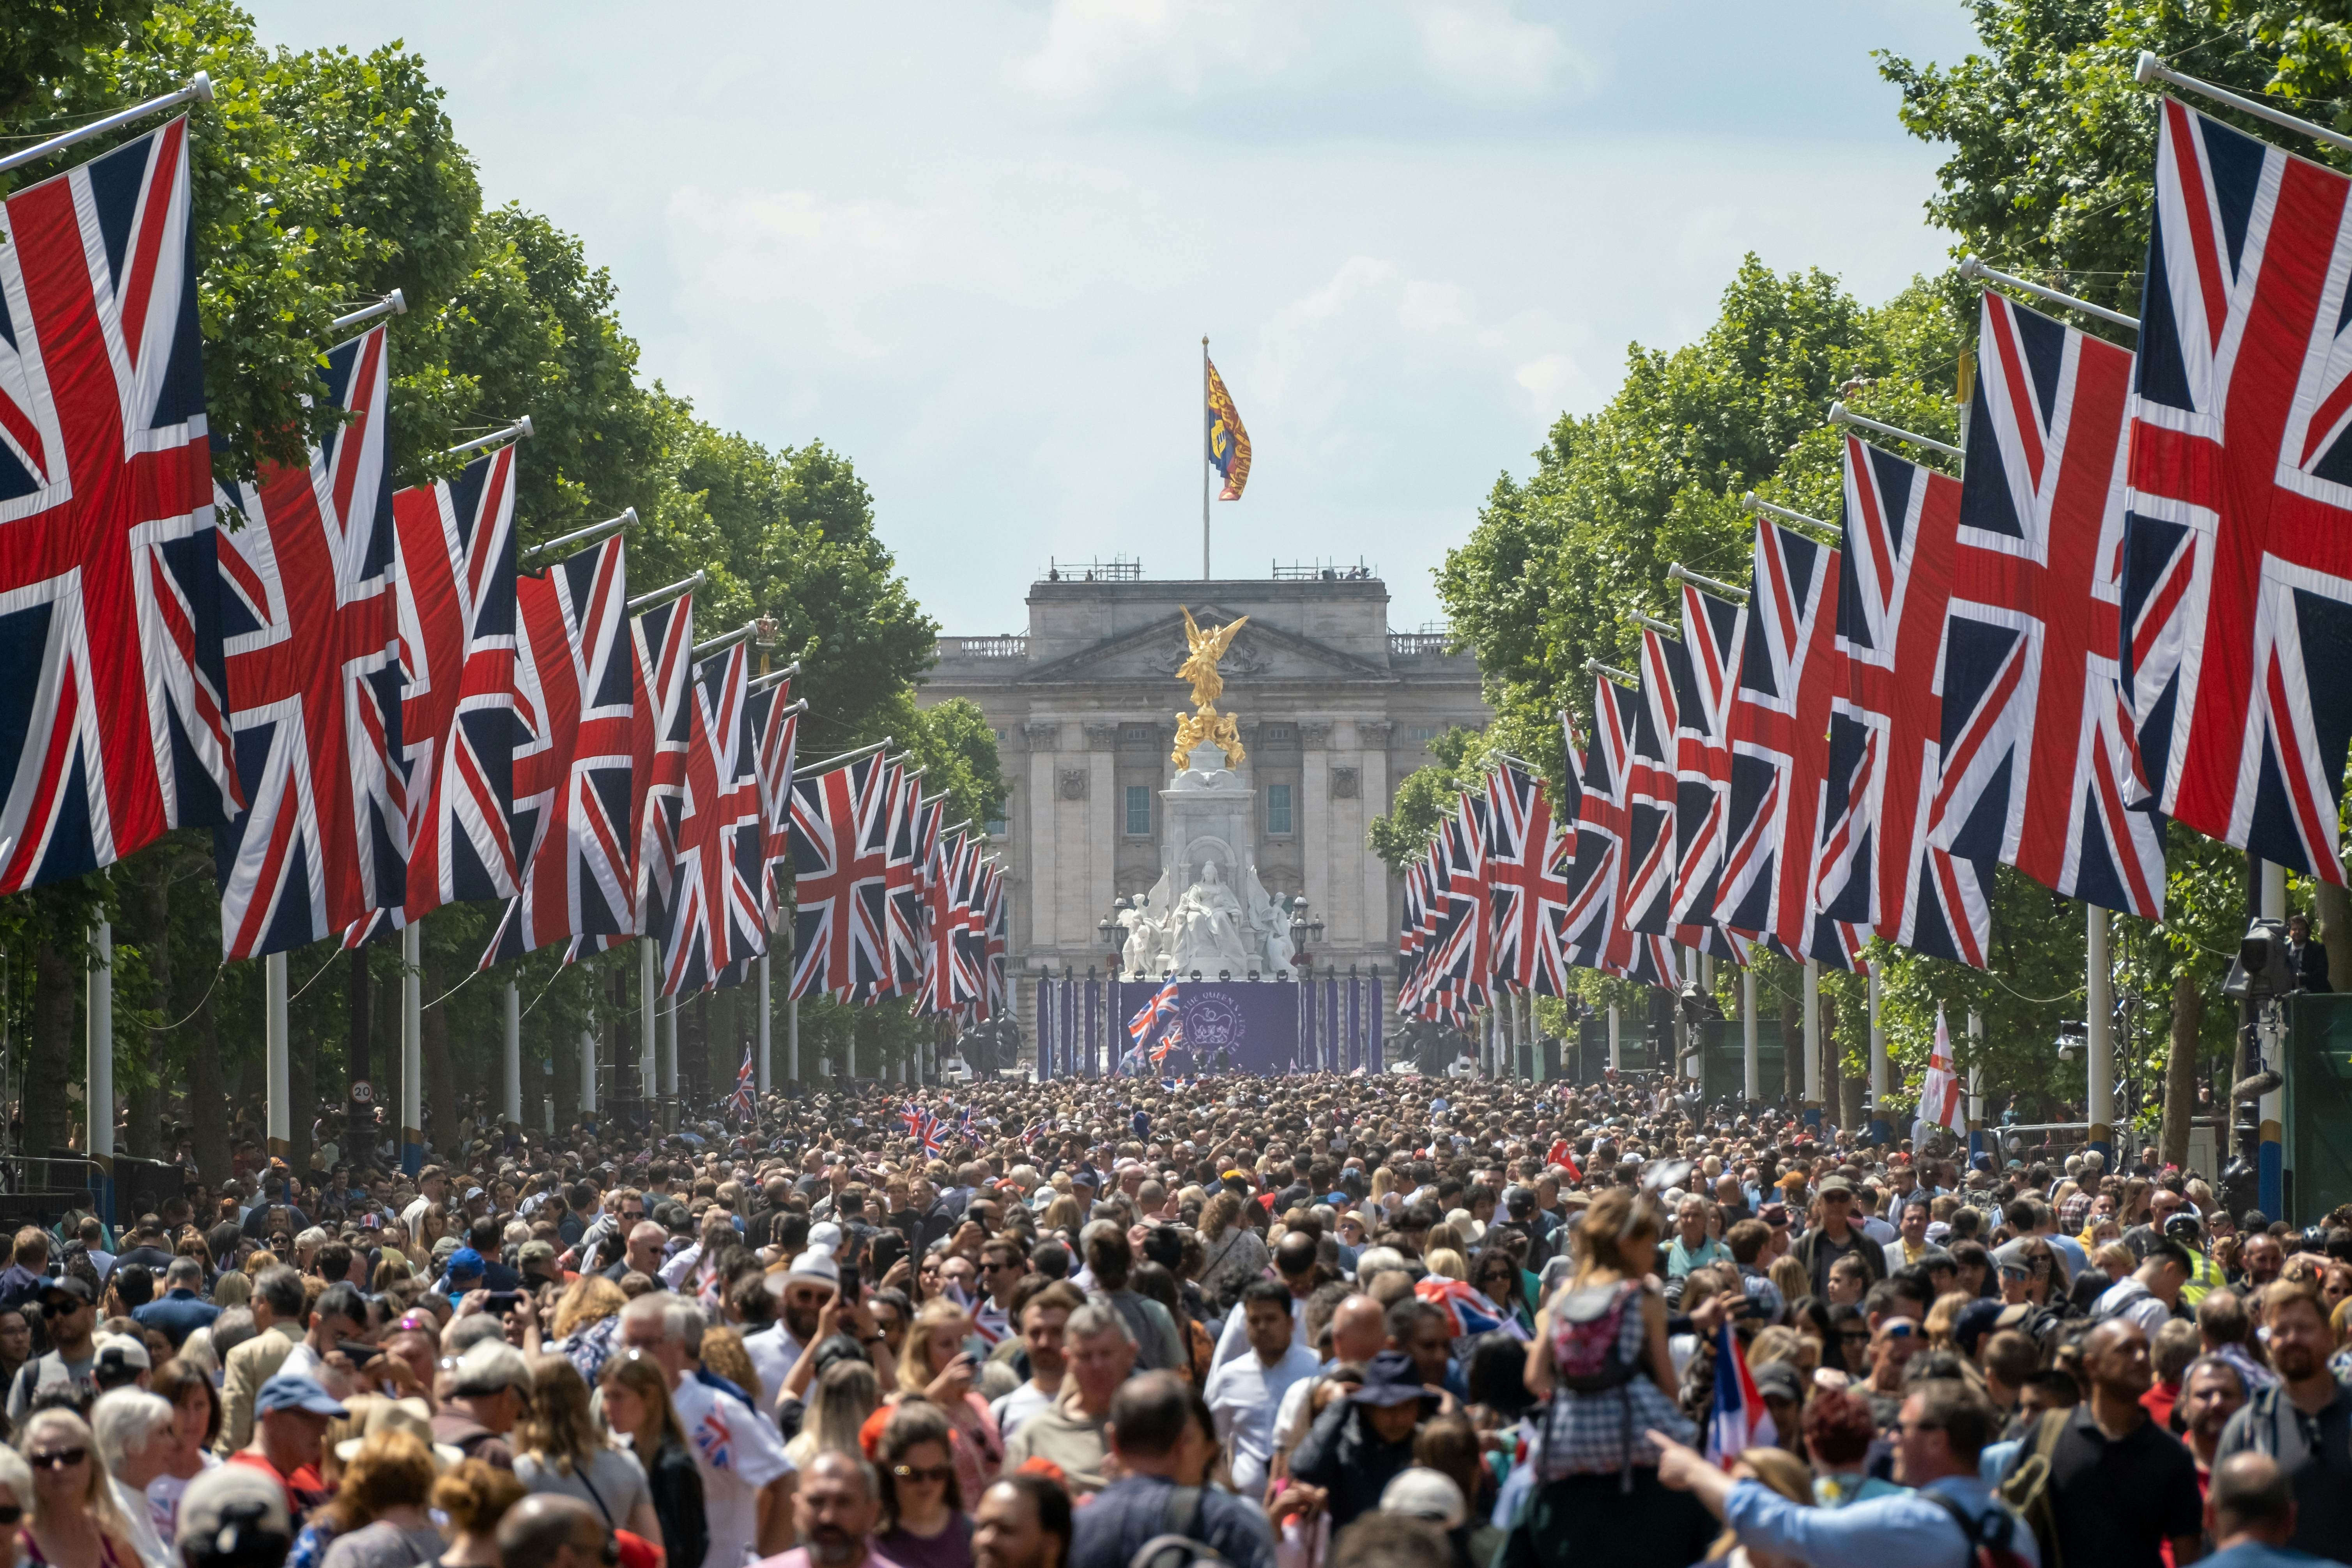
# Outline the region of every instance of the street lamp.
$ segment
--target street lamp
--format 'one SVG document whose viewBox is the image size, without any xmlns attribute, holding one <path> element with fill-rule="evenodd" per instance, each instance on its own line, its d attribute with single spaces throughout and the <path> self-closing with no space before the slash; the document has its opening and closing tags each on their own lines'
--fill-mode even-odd
<svg viewBox="0 0 2352 1568">
<path fill-rule="evenodd" d="M 1294 962 L 1301 958 L 1310 942 L 1318 942 L 1326 929 L 1325 924 L 1318 919 L 1310 920 L 1308 900 L 1304 894 L 1291 896 L 1287 903 L 1291 916 L 1289 930 L 1294 950 Z"/>
</svg>

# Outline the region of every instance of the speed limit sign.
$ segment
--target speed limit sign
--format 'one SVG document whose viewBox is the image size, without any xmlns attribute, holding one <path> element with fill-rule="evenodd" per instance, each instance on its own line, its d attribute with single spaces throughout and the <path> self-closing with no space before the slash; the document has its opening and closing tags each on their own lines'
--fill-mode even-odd
<svg viewBox="0 0 2352 1568">
<path fill-rule="evenodd" d="M 373 1100 L 373 1087 L 367 1081 L 354 1081 L 351 1087 L 350 1097 L 355 1103 L 365 1104 L 371 1103 Z"/>
</svg>

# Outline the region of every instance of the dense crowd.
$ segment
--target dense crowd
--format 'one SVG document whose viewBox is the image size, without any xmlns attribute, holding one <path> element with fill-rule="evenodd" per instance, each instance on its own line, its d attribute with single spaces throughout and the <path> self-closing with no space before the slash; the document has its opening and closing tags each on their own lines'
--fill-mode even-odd
<svg viewBox="0 0 2352 1568">
<path fill-rule="evenodd" d="M 2305 1231 L 2224 1209 L 2209 1183 L 2142 1151 L 1991 1156 L 1868 1144 L 1762 1106 L 1705 1108 L 1635 1079 L 1585 1088 L 1391 1077 L 982 1084 L 945 1094 L 883 1084 L 770 1098 L 753 1127 L 707 1121 L 666 1137 L 590 1124 L 552 1139 L 474 1138 L 416 1177 L 349 1165 L 306 1179 L 270 1163 L 110 1231 L 93 1216 L 17 1232 L 0 1274 L 0 1380 L 13 1447 L 0 1449 L 0 1511 L 20 1561 L 74 1568 L 1171 1568 L 1217 1558 L 1235 1568 L 2177 1568 L 2212 1553 L 2238 1568 L 2352 1555 L 2352 1213 Z"/>
</svg>

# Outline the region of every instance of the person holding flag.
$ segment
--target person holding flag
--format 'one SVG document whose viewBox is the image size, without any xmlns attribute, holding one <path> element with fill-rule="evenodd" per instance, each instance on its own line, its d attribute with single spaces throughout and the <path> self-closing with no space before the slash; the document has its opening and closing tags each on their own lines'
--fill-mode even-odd
<svg viewBox="0 0 2352 1568">
<path fill-rule="evenodd" d="M 741 1116 L 747 1121 L 755 1121 L 757 1116 L 756 1077 L 751 1050 L 748 1044 L 738 1073 L 734 1091 L 728 1103 L 729 1112 Z"/>
<path fill-rule="evenodd" d="M 1926 1149 L 1931 1126 L 1958 1131 L 1963 1126 L 1961 1089 L 1952 1063 L 1950 1038 L 1944 1009 L 1939 1004 L 1931 1054 L 1921 1093 L 1913 1138 L 1915 1151 Z"/>
<path fill-rule="evenodd" d="M 1129 1021 L 1127 1028 L 1134 1043 L 1122 1064 L 1122 1070 L 1131 1069 L 1140 1077 L 1147 1060 L 1154 1064 L 1164 1062 L 1172 1050 L 1182 1043 L 1178 982 L 1171 978 Z M 1157 1045 L 1152 1043 L 1157 1031 Z"/>
</svg>

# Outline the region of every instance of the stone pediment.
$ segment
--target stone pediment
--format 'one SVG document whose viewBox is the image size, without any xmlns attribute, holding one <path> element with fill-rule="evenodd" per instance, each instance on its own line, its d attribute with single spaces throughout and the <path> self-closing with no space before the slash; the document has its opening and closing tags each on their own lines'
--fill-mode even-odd
<svg viewBox="0 0 2352 1568">
<path fill-rule="evenodd" d="M 1025 673 L 1021 685 L 1122 682 L 1143 684 L 1163 683 L 1181 696 L 1176 670 L 1189 654 L 1181 613 L 1129 634 L 1065 657 Z M 1292 681 L 1392 681 L 1392 672 L 1360 658 L 1255 620 L 1241 628 L 1219 667 L 1228 684 Z M 1217 605 L 1194 610 L 1195 621 L 1204 627 L 1227 624 L 1237 616 Z"/>
</svg>

